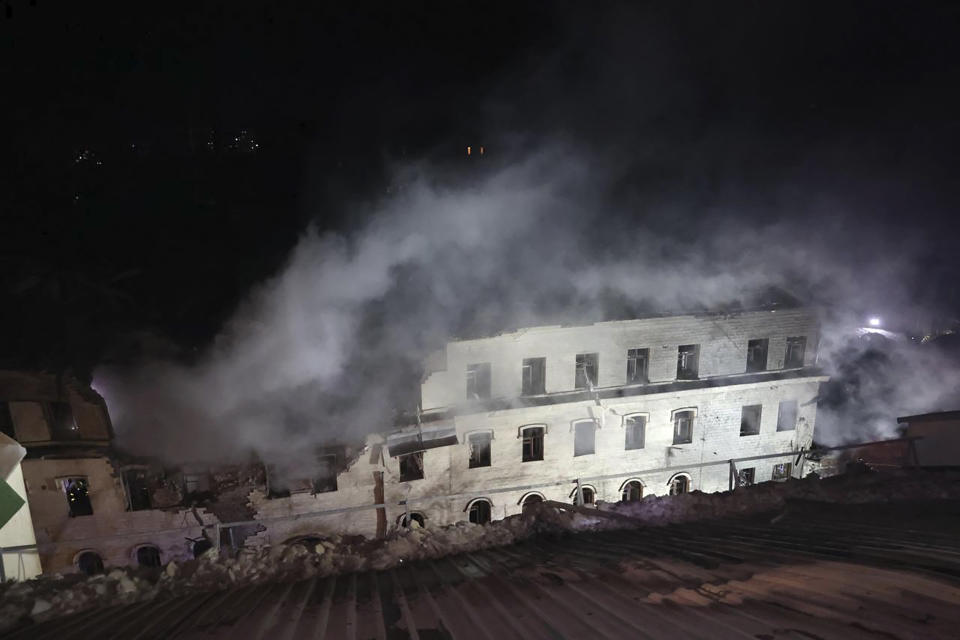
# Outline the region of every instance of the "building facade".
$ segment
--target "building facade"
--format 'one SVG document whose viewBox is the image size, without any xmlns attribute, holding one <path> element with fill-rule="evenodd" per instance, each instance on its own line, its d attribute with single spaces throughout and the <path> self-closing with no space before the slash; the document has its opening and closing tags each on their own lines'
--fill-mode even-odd
<svg viewBox="0 0 960 640">
<path fill-rule="evenodd" d="M 336 490 L 270 500 L 264 494 L 253 497 L 259 517 L 270 518 L 369 502 L 389 504 L 379 515 L 372 510 L 327 516 L 310 522 L 271 522 L 258 537 L 263 543 L 326 531 L 375 535 L 379 529 L 415 520 L 426 527 L 466 520 L 485 522 L 521 512 L 526 501 L 607 502 L 695 490 L 711 492 L 729 489 L 730 467 L 703 464 L 811 448 L 818 390 L 825 378 L 816 367 L 819 334 L 815 316 L 803 309 L 768 309 L 742 313 L 669 316 L 571 327 L 557 326 L 524 329 L 488 338 L 452 342 L 434 356 L 422 385 L 419 422 L 386 436 L 370 436 L 365 449 L 336 477 Z M 793 456 L 740 463 L 737 481 L 744 484 L 798 476 Z"/>
</svg>

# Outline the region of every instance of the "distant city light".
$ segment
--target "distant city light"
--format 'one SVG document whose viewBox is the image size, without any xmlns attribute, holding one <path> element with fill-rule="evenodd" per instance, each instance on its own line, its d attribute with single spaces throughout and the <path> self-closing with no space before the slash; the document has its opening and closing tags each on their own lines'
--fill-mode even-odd
<svg viewBox="0 0 960 640">
<path fill-rule="evenodd" d="M 878 317 L 870 317 L 869 322 L 870 326 L 877 327 L 879 327 L 881 323 L 881 319 Z"/>
</svg>

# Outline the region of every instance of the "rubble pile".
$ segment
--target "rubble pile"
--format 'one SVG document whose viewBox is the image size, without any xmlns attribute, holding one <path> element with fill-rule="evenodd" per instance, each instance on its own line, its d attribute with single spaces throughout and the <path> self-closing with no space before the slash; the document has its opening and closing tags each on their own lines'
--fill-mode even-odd
<svg viewBox="0 0 960 640">
<path fill-rule="evenodd" d="M 891 471 L 882 473 L 862 472 L 820 479 L 813 474 L 802 480 L 791 479 L 781 483 L 768 482 L 723 493 L 709 494 L 694 492 L 677 496 L 649 496 L 640 501 L 602 505 L 601 510 L 631 517 L 646 525 L 659 525 L 753 514 L 782 509 L 791 500 L 847 504 L 942 500 L 960 500 L 960 472 Z M 623 525 L 620 520 L 600 525 L 606 528 Z"/>
<path fill-rule="evenodd" d="M 526 512 L 485 525 L 459 523 L 444 527 L 402 529 L 381 540 L 368 540 L 358 536 L 341 536 L 252 549 L 243 549 L 231 557 L 212 548 L 196 560 L 169 564 L 161 569 L 124 567 L 91 577 L 76 574 L 44 576 L 33 580 L 0 584 L 0 633 L 26 621 L 42 621 L 91 608 L 232 588 L 261 582 L 286 581 L 357 571 L 386 569 L 410 562 L 516 543 L 541 534 L 561 535 L 587 530 L 651 526 L 769 512 L 782 509 L 791 499 L 846 504 L 952 499 L 960 501 L 960 472 L 903 472 L 850 474 L 822 480 L 810 475 L 807 479 L 762 484 L 723 494 L 692 493 L 676 496 L 649 496 L 637 502 L 600 505 L 597 510 L 560 511 L 546 504 L 533 505 Z"/>
</svg>

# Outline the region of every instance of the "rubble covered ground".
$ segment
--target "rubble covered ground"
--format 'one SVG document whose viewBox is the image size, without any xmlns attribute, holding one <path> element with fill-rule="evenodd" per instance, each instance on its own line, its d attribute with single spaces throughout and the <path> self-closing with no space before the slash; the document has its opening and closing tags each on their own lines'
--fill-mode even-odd
<svg viewBox="0 0 960 640">
<path fill-rule="evenodd" d="M 649 496 L 639 501 L 559 510 L 549 505 L 533 505 L 527 512 L 485 525 L 462 523 L 445 527 L 403 529 L 377 541 L 349 535 L 256 549 L 243 549 L 231 556 L 212 549 L 199 558 L 158 569 L 121 567 L 93 577 L 77 574 L 45 576 L 33 580 L 0 584 L 0 633 L 24 624 L 43 621 L 88 609 L 240 587 L 265 582 L 292 581 L 317 576 L 390 568 L 409 562 L 508 545 L 536 536 L 558 536 L 599 529 L 630 529 L 765 513 L 783 513 L 795 501 L 843 504 L 896 503 L 942 500 L 960 500 L 960 471 L 904 470 L 886 473 L 858 472 L 821 480 L 815 476 L 781 483 L 769 482 L 724 493 L 706 494 L 696 492 L 674 496 Z"/>
</svg>

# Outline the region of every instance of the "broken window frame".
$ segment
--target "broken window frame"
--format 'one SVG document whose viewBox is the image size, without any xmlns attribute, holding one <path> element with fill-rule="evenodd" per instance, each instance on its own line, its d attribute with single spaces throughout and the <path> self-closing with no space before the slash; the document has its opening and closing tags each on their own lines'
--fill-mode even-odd
<svg viewBox="0 0 960 640">
<path fill-rule="evenodd" d="M 626 384 L 645 384 L 649 382 L 648 372 L 649 366 L 649 348 L 627 349 L 627 367 Z"/>
<path fill-rule="evenodd" d="M 755 404 L 742 406 L 741 412 L 740 437 L 758 435 L 760 434 L 762 412 L 762 404 Z"/>
<path fill-rule="evenodd" d="M 678 345 L 678 354 L 677 371 L 676 380 L 695 380 L 699 379 L 699 362 L 700 344 Z"/>
<path fill-rule="evenodd" d="M 128 468 L 123 470 L 123 480 L 127 491 L 129 511 L 133 511 L 152 510 L 152 504 L 150 490 L 147 475 L 147 470 L 142 468 Z"/>
<path fill-rule="evenodd" d="M 86 476 L 72 476 L 59 479 L 67 502 L 69 517 L 93 516 L 94 512 L 90 495 L 90 489 L 88 480 Z M 76 490 L 75 494 L 72 490 Z"/>
<path fill-rule="evenodd" d="M 678 473 L 670 479 L 668 484 L 669 488 L 669 496 L 680 495 L 690 492 L 691 482 L 689 475 L 682 473 Z"/>
<path fill-rule="evenodd" d="M 487 498 L 479 498 L 471 501 L 465 510 L 468 512 L 468 521 L 475 524 L 482 525 L 486 524 L 492 521 L 492 516 L 493 512 L 492 503 Z"/>
<path fill-rule="evenodd" d="M 405 482 L 419 480 L 424 478 L 423 460 L 424 451 L 418 451 L 398 456 L 398 462 L 400 478 L 400 482 Z"/>
<path fill-rule="evenodd" d="M 492 458 L 491 452 L 492 446 L 492 432 L 488 431 L 482 431 L 467 435 L 469 456 L 468 461 L 468 468 L 472 469 L 475 468 L 490 467 Z"/>
<path fill-rule="evenodd" d="M 323 453 L 317 455 L 318 469 L 324 473 L 319 473 L 312 478 L 311 482 L 313 494 L 336 492 L 338 489 L 337 473 L 338 469 L 338 456 L 334 453 Z"/>
<path fill-rule="evenodd" d="M 544 460 L 546 425 L 532 425 L 523 427 L 520 429 L 520 437 L 522 441 L 522 462 L 529 462 L 540 461 Z"/>
<path fill-rule="evenodd" d="M 638 450 L 645 448 L 645 435 L 647 415 L 633 415 L 624 417 L 625 445 L 625 450 Z"/>
<path fill-rule="evenodd" d="M 542 395 L 546 393 L 545 388 L 545 381 L 546 357 L 537 357 L 535 358 L 525 358 L 522 362 L 522 384 L 521 395 L 526 396 Z"/>
<path fill-rule="evenodd" d="M 755 485 L 755 467 L 750 467 L 748 468 L 742 468 L 737 471 L 737 487 L 745 487 Z"/>
<path fill-rule="evenodd" d="M 467 400 L 481 400 L 490 399 L 491 395 L 491 384 L 492 380 L 491 365 L 489 362 L 466 364 L 466 396 Z"/>
<path fill-rule="evenodd" d="M 621 501 L 625 502 L 638 501 L 643 498 L 644 487 L 641 481 L 635 479 L 626 481 L 621 488 Z"/>
<path fill-rule="evenodd" d="M 673 413 L 673 445 L 688 444 L 692 443 L 693 437 L 694 424 L 696 413 L 694 410 L 689 409 L 685 410 L 678 410 Z"/>
<path fill-rule="evenodd" d="M 581 420 L 573 423 L 574 439 L 574 457 L 578 457 L 586 455 L 594 455 L 596 452 L 596 433 L 598 429 L 598 423 L 594 420 Z"/>
<path fill-rule="evenodd" d="M 588 389 L 598 387 L 599 356 L 598 352 L 576 354 L 575 359 L 575 389 Z"/>
<path fill-rule="evenodd" d="M 806 336 L 796 336 L 794 337 L 787 337 L 786 342 L 784 364 L 784 369 L 795 368 L 803 368 L 805 359 Z"/>
<path fill-rule="evenodd" d="M 769 348 L 769 338 L 748 340 L 747 350 L 746 373 L 761 372 L 767 370 L 767 364 Z"/>
<path fill-rule="evenodd" d="M 779 404 L 778 412 L 777 431 L 779 432 L 796 430 L 799 412 L 798 400 L 782 400 Z"/>
<path fill-rule="evenodd" d="M 596 503 L 597 492 L 595 487 L 592 485 L 587 485 L 585 484 L 580 486 L 580 492 L 583 497 L 583 504 L 585 505 L 589 504 L 592 505 Z M 578 505 L 578 490 L 575 486 L 571 492 L 569 497 L 574 505 Z"/>
<path fill-rule="evenodd" d="M 771 475 L 771 479 L 775 481 L 781 481 L 786 480 L 792 477 L 792 462 L 785 462 L 783 463 L 774 464 Z"/>
</svg>

